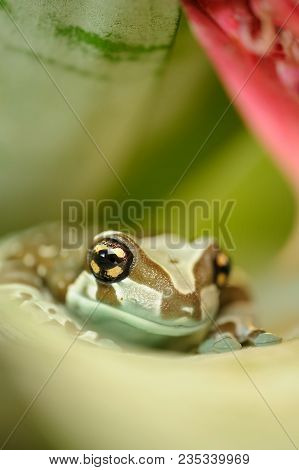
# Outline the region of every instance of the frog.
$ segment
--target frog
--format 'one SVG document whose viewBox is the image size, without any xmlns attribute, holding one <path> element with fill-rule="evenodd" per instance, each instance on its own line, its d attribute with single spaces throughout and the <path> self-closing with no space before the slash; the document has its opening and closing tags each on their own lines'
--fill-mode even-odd
<svg viewBox="0 0 299 470">
<path fill-rule="evenodd" d="M 232 282 L 232 263 L 230 258 L 214 239 L 204 238 L 189 241 L 167 234 L 138 238 L 125 232 L 108 230 L 96 234 L 86 248 L 82 245 L 76 249 L 66 250 L 60 247 L 61 230 L 54 226 L 50 225 L 8 238 L 0 247 L 1 260 L 0 279 L 0 291 L 8 292 L 23 305 L 37 308 L 51 322 L 56 321 L 73 330 L 82 337 L 103 338 L 122 347 L 143 347 L 200 354 L 209 353 L 222 353 L 238 350 L 250 346 L 265 346 L 277 344 L 281 341 L 280 337 L 256 325 L 252 297 L 246 284 Z"/>
</svg>

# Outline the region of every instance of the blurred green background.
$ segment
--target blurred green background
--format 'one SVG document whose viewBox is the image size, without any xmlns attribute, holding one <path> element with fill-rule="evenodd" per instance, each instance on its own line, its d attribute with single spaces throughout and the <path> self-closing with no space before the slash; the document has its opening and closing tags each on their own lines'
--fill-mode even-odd
<svg viewBox="0 0 299 470">
<path fill-rule="evenodd" d="M 267 154 L 245 128 L 233 107 L 229 109 L 176 189 L 172 190 L 228 105 L 229 101 L 211 66 L 191 35 L 175 1 L 151 2 L 144 0 L 140 2 L 117 0 L 110 2 L 92 0 L 61 3 L 57 1 L 41 2 L 32 0 L 26 3 L 16 1 L 1 2 L 0 19 L 1 57 L 0 198 L 2 234 L 40 222 L 60 218 L 61 199 L 116 199 L 177 198 L 187 201 L 194 199 L 219 200 L 235 199 L 236 203 L 229 225 L 237 249 L 234 258 L 248 269 L 262 268 L 267 265 L 285 242 L 291 230 L 294 216 L 294 202 L 290 188 Z M 204 220 L 197 233 L 211 223 Z"/>
</svg>

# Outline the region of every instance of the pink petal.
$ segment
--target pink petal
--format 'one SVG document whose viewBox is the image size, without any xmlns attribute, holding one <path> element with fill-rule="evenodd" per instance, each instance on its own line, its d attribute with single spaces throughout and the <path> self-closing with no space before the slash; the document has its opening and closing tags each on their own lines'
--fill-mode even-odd
<svg viewBox="0 0 299 470">
<path fill-rule="evenodd" d="M 273 21 L 276 25 L 280 27 L 287 21 L 287 27 L 294 35 L 299 36 L 299 8 L 294 8 L 297 4 L 298 6 L 298 1 L 294 0 L 267 0 L 267 2 L 264 0 L 251 0 L 252 7 L 255 13 L 256 13 L 262 9 L 266 6 Z"/>
<path fill-rule="evenodd" d="M 298 186 L 299 180 L 299 4 L 294 11 L 294 2 L 287 0 L 255 0 L 248 6 L 250 2 L 243 0 L 183 0 L 185 8 L 195 34 L 208 53 L 232 97 L 233 104 L 237 106 L 253 130 L 261 137 L 291 180 Z M 288 19 L 293 8 L 293 16 Z M 277 26 L 283 28 L 279 32 Z"/>
</svg>

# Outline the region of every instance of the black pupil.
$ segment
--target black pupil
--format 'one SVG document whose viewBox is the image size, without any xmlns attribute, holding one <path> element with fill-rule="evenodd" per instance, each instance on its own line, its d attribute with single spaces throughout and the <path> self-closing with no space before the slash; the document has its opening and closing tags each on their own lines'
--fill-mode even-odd
<svg viewBox="0 0 299 470">
<path fill-rule="evenodd" d="M 95 255 L 95 259 L 97 263 L 97 264 L 106 269 L 109 269 L 114 267 L 118 265 L 121 261 L 117 255 L 109 248 L 101 250 Z"/>
</svg>

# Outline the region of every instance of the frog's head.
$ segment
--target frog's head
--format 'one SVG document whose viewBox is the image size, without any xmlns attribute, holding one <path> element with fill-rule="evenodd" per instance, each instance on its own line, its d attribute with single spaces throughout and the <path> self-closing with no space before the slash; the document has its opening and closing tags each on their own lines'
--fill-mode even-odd
<svg viewBox="0 0 299 470">
<path fill-rule="evenodd" d="M 89 300 L 89 306 L 101 304 L 111 307 L 110 312 L 122 312 L 131 322 L 137 318 L 161 324 L 169 324 L 173 322 L 180 325 L 195 324 L 214 316 L 218 309 L 219 287 L 225 284 L 229 273 L 229 258 L 210 240 L 202 240 L 191 243 L 175 240 L 168 235 L 146 238 L 138 242 L 132 237 L 121 232 L 108 231 L 96 236 L 91 247 L 88 251 L 87 259 L 88 271 L 83 273 L 71 288 L 71 292 L 80 291 L 81 301 L 82 296 Z"/>
</svg>

